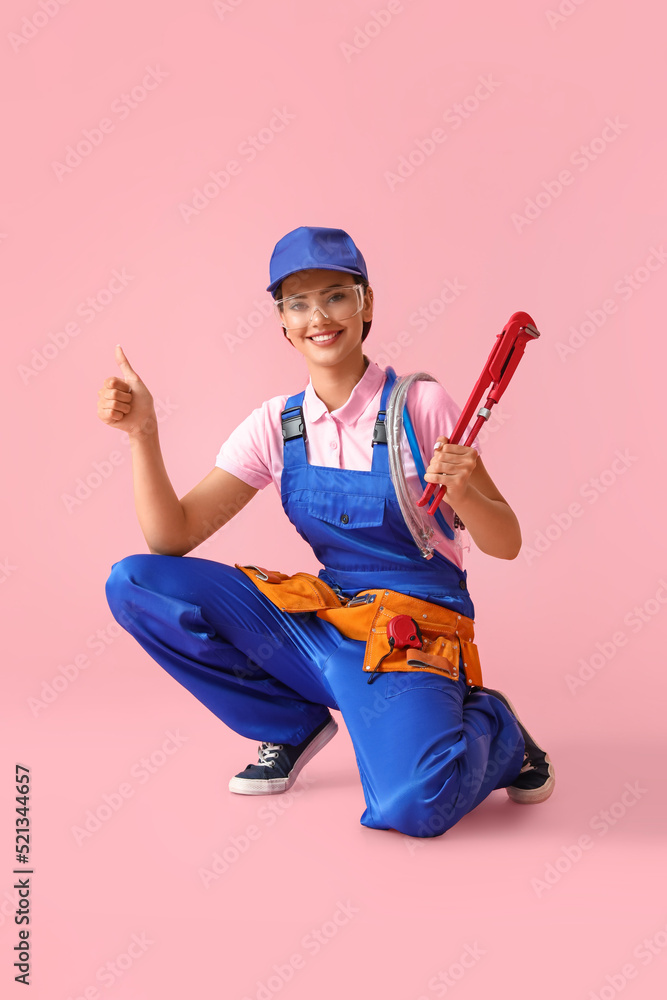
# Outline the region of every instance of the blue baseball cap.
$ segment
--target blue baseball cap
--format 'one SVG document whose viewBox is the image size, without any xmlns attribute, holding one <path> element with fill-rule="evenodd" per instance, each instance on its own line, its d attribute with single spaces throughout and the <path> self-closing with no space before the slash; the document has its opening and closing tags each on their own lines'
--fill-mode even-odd
<svg viewBox="0 0 667 1000">
<path fill-rule="evenodd" d="M 301 226 L 285 235 L 275 246 L 270 261 L 270 283 L 266 290 L 273 293 L 282 280 L 292 273 L 307 269 L 323 269 L 341 271 L 359 275 L 368 280 L 365 260 L 349 235 L 343 229 Z"/>
</svg>

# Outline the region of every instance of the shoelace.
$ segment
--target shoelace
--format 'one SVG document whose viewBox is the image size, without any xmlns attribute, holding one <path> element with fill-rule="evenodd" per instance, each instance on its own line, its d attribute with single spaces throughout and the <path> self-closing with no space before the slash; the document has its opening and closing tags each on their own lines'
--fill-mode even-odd
<svg viewBox="0 0 667 1000">
<path fill-rule="evenodd" d="M 278 756 L 278 751 L 282 750 L 282 745 L 265 742 L 258 746 L 258 756 L 259 754 L 258 766 L 267 766 L 271 767 L 275 766 L 275 760 Z"/>
<path fill-rule="evenodd" d="M 525 751 L 524 756 L 524 761 L 521 769 L 520 774 L 522 774 L 530 770 L 536 769 L 530 758 L 528 751 Z"/>
</svg>

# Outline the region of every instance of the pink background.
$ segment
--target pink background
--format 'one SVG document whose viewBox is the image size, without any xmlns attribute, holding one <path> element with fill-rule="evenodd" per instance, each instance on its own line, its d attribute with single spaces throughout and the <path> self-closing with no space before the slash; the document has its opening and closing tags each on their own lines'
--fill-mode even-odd
<svg viewBox="0 0 667 1000">
<path fill-rule="evenodd" d="M 7 995 L 24 995 L 13 981 L 13 765 L 32 768 L 32 998 L 231 998 L 381 997 L 390 1000 L 500 996 L 659 996 L 667 961 L 664 855 L 664 626 L 667 600 L 663 444 L 665 242 L 664 35 L 656 4 L 598 0 L 530 3 L 340 2 L 332 6 L 262 0 L 190 4 L 9 0 L 3 6 L 4 178 L 0 216 L 5 344 L 1 577 L 3 632 L 0 960 Z M 343 227 L 365 254 L 377 305 L 366 353 L 402 373 L 427 369 L 464 405 L 497 334 L 513 311 L 527 310 L 540 330 L 484 434 L 485 464 L 522 523 L 524 551 L 510 563 L 472 550 L 466 559 L 486 682 L 505 690 L 555 763 L 558 787 L 547 804 L 524 809 L 498 790 L 443 837 L 422 841 L 361 828 L 362 792 L 346 730 L 309 766 L 294 794 L 259 800 L 228 794 L 227 777 L 255 757 L 255 744 L 234 734 L 164 672 L 112 618 L 103 590 L 112 562 L 147 548 L 135 517 L 127 437 L 96 418 L 97 389 L 116 369 L 113 345 L 118 341 L 156 398 L 165 463 L 179 497 L 207 474 L 225 437 L 262 399 L 305 386 L 306 367 L 256 305 L 268 303 L 268 261 L 276 240 L 299 224 Z M 294 571 L 320 568 L 269 488 L 192 555 Z M 241 167 L 188 221 L 181 208 L 232 159 Z M 409 316 L 439 297 L 446 280 L 466 287 L 419 333 Z M 107 796 L 118 808 L 79 845 L 74 832 Z M 67 172 L 56 167 L 87 131 L 96 141 Z M 199 876 L 217 853 L 230 862 L 207 889 Z M 170 731 L 188 738 L 169 756 L 160 750 Z M 267 131 L 277 109 L 293 116 L 280 131 Z M 115 296 L 104 293 L 115 271 L 126 275 Z M 264 143 L 251 160 L 244 142 L 259 133 Z M 389 183 L 404 156 L 411 176 Z M 516 222 L 541 191 L 531 222 Z"/>
</svg>

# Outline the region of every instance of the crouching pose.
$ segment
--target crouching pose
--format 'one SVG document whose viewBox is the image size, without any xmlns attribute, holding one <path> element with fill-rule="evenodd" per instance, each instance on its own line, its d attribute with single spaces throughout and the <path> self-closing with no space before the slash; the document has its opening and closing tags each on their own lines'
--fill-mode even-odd
<svg viewBox="0 0 667 1000">
<path fill-rule="evenodd" d="M 179 501 L 162 460 L 152 396 L 117 344 L 115 356 L 123 377 L 108 377 L 99 391 L 98 416 L 130 436 L 137 513 L 150 553 L 129 555 L 112 565 L 105 592 L 115 618 L 159 664 L 233 730 L 259 742 L 259 758 L 230 778 L 229 790 L 242 794 L 275 794 L 288 790 L 305 764 L 334 737 L 338 726 L 330 710 L 340 711 L 353 743 L 366 804 L 361 824 L 423 838 L 441 835 L 497 788 L 519 803 L 543 802 L 553 791 L 554 775 L 549 757 L 527 732 L 505 694 L 484 686 L 474 634 L 474 609 L 462 560 L 464 530 L 490 556 L 513 560 L 522 546 L 518 520 L 481 463 L 480 449 L 447 442 L 461 411 L 438 381 L 414 381 L 405 402 L 426 469 L 423 479 L 408 450 L 404 457 L 405 478 L 419 497 L 425 482 L 446 486 L 431 558 L 425 560 L 403 518 L 390 472 L 384 418 L 396 372 L 379 367 L 362 352 L 373 314 L 373 297 L 363 256 L 344 230 L 300 226 L 278 241 L 270 261 L 270 290 L 285 337 L 306 361 L 310 380 L 303 391 L 273 397 L 251 412 L 223 443 L 212 471 Z M 322 565 L 319 574 L 286 574 L 260 566 L 183 557 L 222 526 L 272 481 L 279 493 L 285 513 Z"/>
</svg>

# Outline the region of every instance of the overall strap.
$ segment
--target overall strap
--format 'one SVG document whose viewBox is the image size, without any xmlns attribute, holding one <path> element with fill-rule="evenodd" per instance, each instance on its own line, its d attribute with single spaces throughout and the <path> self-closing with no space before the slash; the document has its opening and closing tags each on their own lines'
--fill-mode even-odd
<svg viewBox="0 0 667 1000">
<path fill-rule="evenodd" d="M 373 455 L 371 468 L 373 472 L 383 472 L 390 475 L 388 456 L 386 426 L 386 410 L 390 394 L 397 377 L 395 370 L 390 365 L 386 369 L 386 377 L 382 392 L 380 406 L 375 423 L 372 441 Z M 377 443 L 386 446 L 379 449 L 374 448 Z"/>
<path fill-rule="evenodd" d="M 287 400 L 284 408 L 281 413 L 283 444 L 283 452 L 284 466 L 308 465 L 305 443 L 306 437 L 305 421 L 302 407 L 305 390 L 301 392 L 290 396 Z"/>
</svg>

